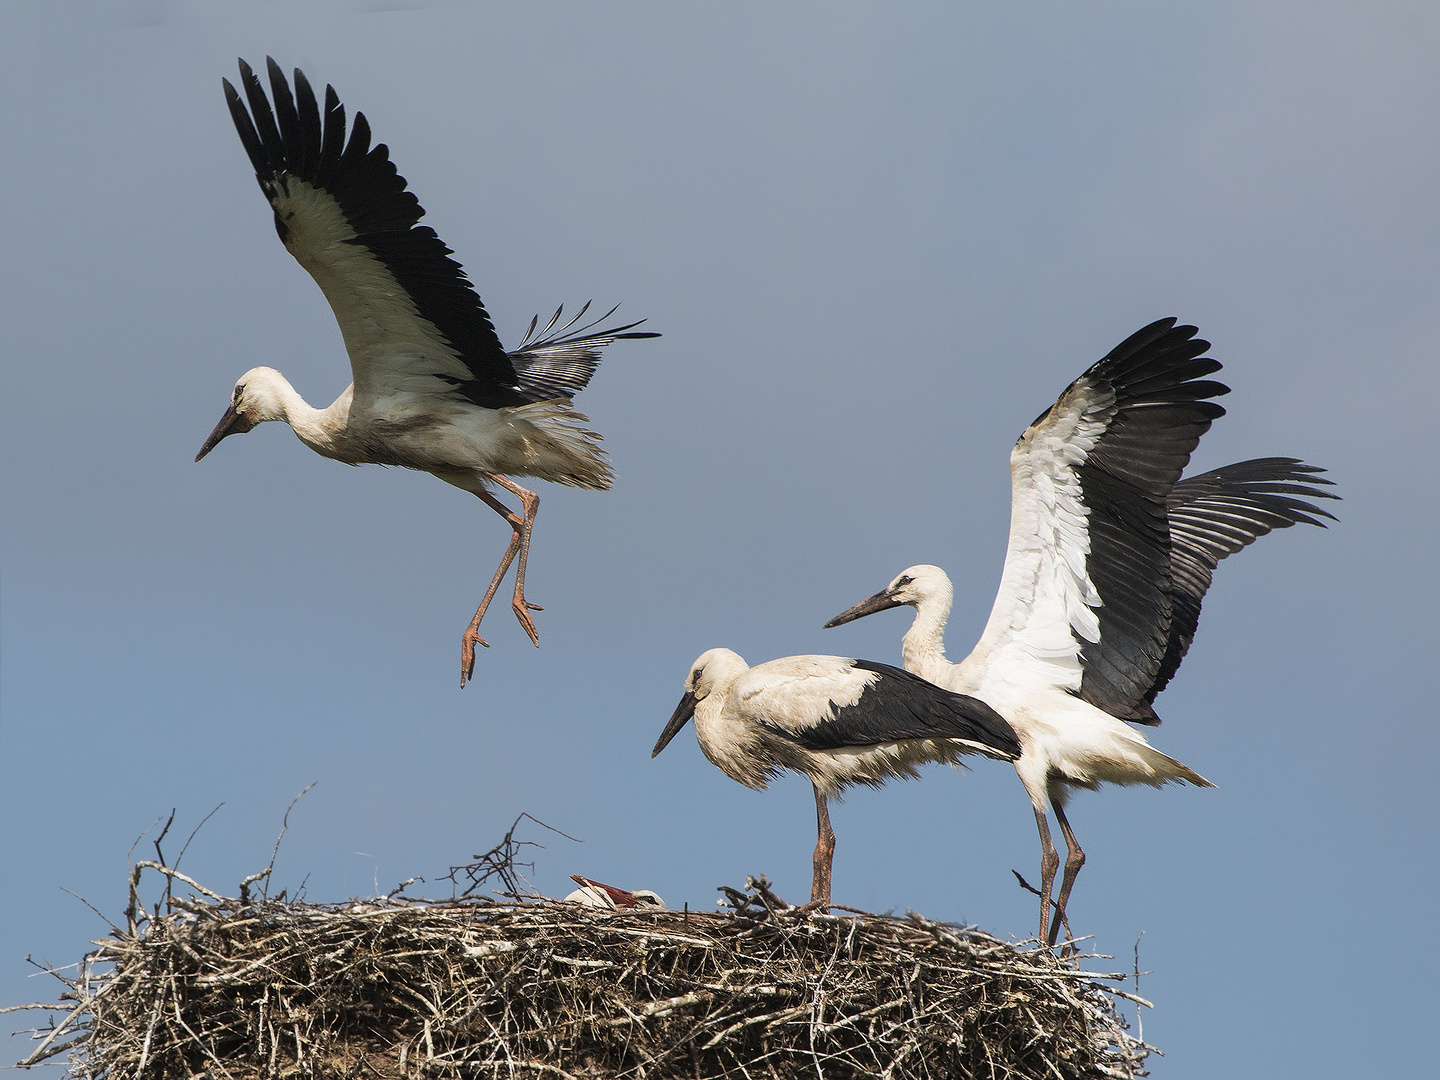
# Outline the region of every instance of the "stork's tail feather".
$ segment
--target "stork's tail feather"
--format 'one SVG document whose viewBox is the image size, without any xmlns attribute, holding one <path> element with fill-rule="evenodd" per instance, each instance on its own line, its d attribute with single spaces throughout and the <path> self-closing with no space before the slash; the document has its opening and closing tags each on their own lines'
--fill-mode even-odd
<svg viewBox="0 0 1440 1080">
<path fill-rule="evenodd" d="M 525 454 L 534 464 L 523 475 L 533 475 L 554 483 L 596 490 L 607 490 L 613 485 L 614 473 L 601 446 L 602 435 L 584 426 L 590 422 L 588 416 L 574 410 L 566 400 L 552 400 L 501 410 L 528 424 L 530 430 L 525 437 Z"/>
</svg>

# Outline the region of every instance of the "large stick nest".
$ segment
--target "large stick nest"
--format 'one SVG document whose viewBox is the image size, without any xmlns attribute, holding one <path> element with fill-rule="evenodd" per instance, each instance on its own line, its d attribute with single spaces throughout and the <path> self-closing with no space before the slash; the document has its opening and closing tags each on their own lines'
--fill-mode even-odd
<svg viewBox="0 0 1440 1080">
<path fill-rule="evenodd" d="M 730 891 L 727 913 L 602 911 L 575 903 L 520 896 L 423 901 L 396 898 L 328 904 L 218 895 L 159 863 L 137 865 L 126 930 L 115 929 L 65 980 L 64 1010 L 37 1037 L 42 1044 L 22 1065 L 67 1053 L 70 1074 L 92 1080 L 193 1078 L 630 1077 L 1128 1077 L 1141 1075 L 1149 1047 L 1131 1037 L 1115 1007 L 1117 975 L 1098 975 L 975 931 L 921 918 L 807 913 L 785 905 L 761 881 Z M 144 867 L 166 874 L 165 905 L 146 915 L 133 891 Z M 187 899 L 170 893 L 177 881 L 197 890 Z"/>
</svg>

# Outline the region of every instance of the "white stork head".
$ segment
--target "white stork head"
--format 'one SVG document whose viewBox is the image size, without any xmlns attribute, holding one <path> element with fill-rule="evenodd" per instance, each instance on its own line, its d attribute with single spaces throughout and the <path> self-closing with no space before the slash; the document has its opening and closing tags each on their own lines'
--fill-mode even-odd
<svg viewBox="0 0 1440 1080">
<path fill-rule="evenodd" d="M 832 628 L 870 614 L 897 606 L 908 605 L 918 608 L 923 604 L 929 607 L 942 609 L 948 614 L 953 598 L 953 590 L 949 577 L 938 567 L 926 563 L 908 568 L 895 578 L 886 588 L 843 612 L 824 624 L 824 628 Z"/>
<path fill-rule="evenodd" d="M 247 371 L 235 384 L 230 405 L 196 456 L 197 462 L 209 453 L 218 443 L 231 434 L 248 432 L 261 422 L 287 419 L 289 404 L 296 392 L 282 374 L 273 368 L 261 366 Z"/>
<path fill-rule="evenodd" d="M 725 693 L 738 677 L 750 669 L 744 660 L 732 650 L 725 648 L 717 648 L 706 651 L 694 663 L 685 681 L 685 693 L 652 751 L 652 757 L 657 756 L 694 715 L 697 705 L 714 693 Z"/>
</svg>

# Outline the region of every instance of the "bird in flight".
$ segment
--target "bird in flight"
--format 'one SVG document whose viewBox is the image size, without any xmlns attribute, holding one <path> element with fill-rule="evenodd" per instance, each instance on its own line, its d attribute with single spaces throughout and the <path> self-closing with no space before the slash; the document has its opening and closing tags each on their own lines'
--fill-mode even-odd
<svg viewBox="0 0 1440 1080">
<path fill-rule="evenodd" d="M 589 305 L 566 321 L 559 309 L 541 330 L 537 317 L 516 349 L 504 349 L 476 290 L 433 229 L 418 223 L 424 212 L 382 143 L 372 146 L 369 124 L 359 111 L 347 132 L 345 108 L 328 84 L 322 109 L 307 78 L 296 68 L 293 93 L 275 60 L 266 59 L 273 107 L 249 64 L 238 62 L 244 97 L 224 79 L 225 99 L 283 244 L 319 285 L 339 324 L 352 369 L 352 383 L 326 409 L 311 407 L 279 372 L 266 365 L 250 369 L 235 384 L 229 406 L 195 458 L 201 460 L 223 439 L 267 421 L 285 421 L 314 452 L 345 463 L 393 465 L 424 471 L 475 495 L 504 519 L 511 529 L 509 544 L 462 639 L 462 688 L 472 675 L 480 622 L 508 569 L 518 559 L 511 609 L 534 644 L 539 640 L 525 593 L 526 562 L 539 498 L 509 478 L 534 477 L 565 485 L 605 491 L 614 475 L 587 417 L 571 408 L 572 397 L 586 386 L 599 364 L 602 349 L 616 340 L 658 337 L 633 323 L 597 330 L 615 311 L 583 323 Z M 518 513 L 496 497 L 491 488 L 500 487 L 520 500 Z"/>
</svg>

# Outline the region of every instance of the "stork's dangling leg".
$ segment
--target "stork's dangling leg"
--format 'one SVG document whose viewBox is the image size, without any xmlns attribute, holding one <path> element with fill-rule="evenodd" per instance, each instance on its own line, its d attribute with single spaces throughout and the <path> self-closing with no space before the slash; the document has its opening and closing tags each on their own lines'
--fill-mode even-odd
<svg viewBox="0 0 1440 1080">
<path fill-rule="evenodd" d="M 540 606 L 527 603 L 524 598 L 524 573 L 531 531 L 539 500 L 537 496 L 501 476 L 484 472 L 486 478 L 494 480 L 521 497 L 525 512 L 523 516 L 517 515 L 484 489 L 473 492 L 505 519 L 512 529 L 512 537 L 470 624 L 462 637 L 462 688 L 473 675 L 476 643 L 488 648 L 488 643 L 478 635 L 478 627 L 505 574 L 518 553 L 520 560 L 512 609 L 533 643 L 538 646 L 538 634 L 528 610 L 544 610 Z"/>
<path fill-rule="evenodd" d="M 538 647 L 538 633 L 528 611 L 542 611 L 542 607 L 525 601 L 524 591 L 528 554 L 535 517 L 538 511 L 539 496 L 498 474 L 483 474 L 519 497 L 524 511 L 519 547 L 515 589 L 512 601 L 512 610 L 534 644 Z"/>
<path fill-rule="evenodd" d="M 817 815 L 817 844 L 814 851 L 811 902 L 827 908 L 830 902 L 833 855 L 835 847 L 835 838 L 828 815 L 828 800 L 818 786 L 814 786 Z"/>
<path fill-rule="evenodd" d="M 1060 802 L 1056 801 L 1052 804 L 1067 847 L 1067 856 L 1059 894 L 1055 903 L 1055 913 L 1048 939 L 1049 946 L 1055 945 L 1060 924 L 1064 922 L 1068 934 L 1070 933 L 1066 911 L 1068 901 L 1075 879 L 1085 860 L 1085 856 L 1069 825 Z"/>
</svg>

